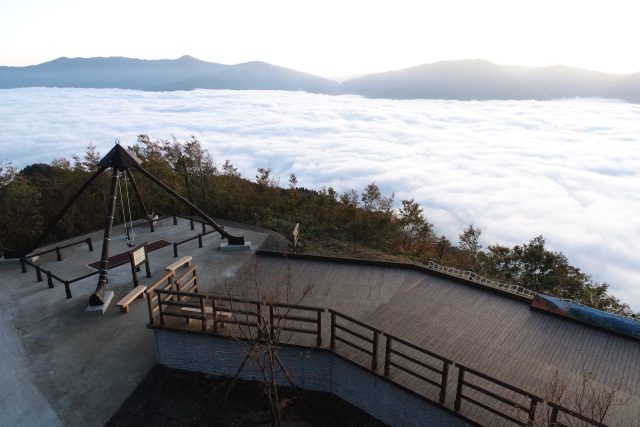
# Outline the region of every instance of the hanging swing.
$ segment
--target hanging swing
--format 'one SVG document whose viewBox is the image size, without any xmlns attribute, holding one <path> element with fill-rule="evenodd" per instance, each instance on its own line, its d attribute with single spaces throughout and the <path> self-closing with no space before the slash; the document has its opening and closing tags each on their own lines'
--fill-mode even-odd
<svg viewBox="0 0 640 427">
<path fill-rule="evenodd" d="M 118 180 L 118 184 L 120 195 L 122 210 L 123 223 L 125 228 L 125 234 L 126 242 L 128 247 L 135 247 L 135 236 L 133 228 L 133 220 L 132 216 L 128 191 L 128 181 L 126 173 L 123 170 L 122 174 L 122 180 Z M 121 185 L 121 181 L 123 180 L 125 182 L 125 186 L 124 197 Z M 125 195 L 128 214 L 128 220 L 126 214 L 125 207 Z"/>
</svg>

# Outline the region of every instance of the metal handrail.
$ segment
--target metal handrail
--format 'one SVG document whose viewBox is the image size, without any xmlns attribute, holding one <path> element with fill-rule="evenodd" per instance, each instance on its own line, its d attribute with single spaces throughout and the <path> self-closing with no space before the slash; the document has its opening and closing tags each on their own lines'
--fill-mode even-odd
<svg viewBox="0 0 640 427">
<path fill-rule="evenodd" d="M 519 285 L 516 285 L 504 283 L 481 276 L 472 271 L 462 270 L 452 267 L 443 266 L 432 261 L 429 261 L 427 268 L 431 270 L 443 273 L 470 281 L 481 285 L 511 293 L 531 299 L 535 298 L 536 292 L 530 290 Z"/>
</svg>

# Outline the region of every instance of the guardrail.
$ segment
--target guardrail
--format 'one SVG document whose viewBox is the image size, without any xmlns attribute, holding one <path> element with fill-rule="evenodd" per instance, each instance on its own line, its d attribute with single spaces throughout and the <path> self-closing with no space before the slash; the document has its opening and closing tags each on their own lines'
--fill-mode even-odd
<svg viewBox="0 0 640 427">
<path fill-rule="evenodd" d="M 163 290 L 171 290 L 173 286 L 173 282 L 174 272 L 169 272 L 162 277 L 158 279 L 148 287 L 145 291 L 147 298 L 147 302 L 149 313 L 150 324 L 154 324 L 155 314 L 159 311 L 158 300 L 158 296 L 155 292 L 156 289 Z"/>
<path fill-rule="evenodd" d="M 201 320 L 201 325 L 202 331 L 206 331 L 206 315 L 205 304 L 206 296 L 197 293 L 189 292 L 181 292 L 170 290 L 155 289 L 154 292 L 157 296 L 157 301 L 160 325 L 165 326 L 165 317 L 170 316 L 184 318 L 188 324 L 193 319 Z M 181 309 L 186 309 L 190 311 L 185 312 Z M 177 308 L 177 310 L 172 310 L 169 308 Z M 195 304 L 192 300 L 196 300 Z"/>
<path fill-rule="evenodd" d="M 34 268 L 36 273 L 36 278 L 38 282 L 42 282 L 43 278 L 42 274 L 44 273 L 47 278 L 47 284 L 49 288 L 55 288 L 54 279 L 65 286 L 65 290 L 66 298 L 68 299 L 72 298 L 72 294 L 70 289 L 70 285 L 74 283 L 85 279 L 100 273 L 99 270 L 91 272 L 81 276 L 71 279 L 66 279 L 62 278 L 48 270 L 46 270 L 40 266 L 29 261 L 24 259 L 20 262 L 25 264 Z"/>
<path fill-rule="evenodd" d="M 385 333 L 386 339 L 385 359 L 384 368 L 384 375 L 389 377 L 391 367 L 398 369 L 423 381 L 436 387 L 440 390 L 439 395 L 439 402 L 444 403 L 446 395 L 449 367 L 454 363 L 450 360 L 392 335 Z M 415 365 L 426 369 L 437 374 L 438 380 L 431 379 L 419 372 Z M 409 348 L 418 353 L 418 355 L 413 356 L 393 347 L 393 343 Z M 435 366 L 426 360 L 418 360 L 419 355 L 434 359 L 440 362 L 440 367 Z M 393 360 L 394 356 L 404 362 L 409 362 L 415 366 L 408 366 Z"/>
<path fill-rule="evenodd" d="M 530 290 L 519 285 L 516 285 L 499 282 L 495 280 L 489 279 L 479 275 L 474 272 L 440 265 L 430 260 L 427 266 L 428 269 L 446 274 L 456 277 L 468 280 L 475 283 L 492 288 L 497 289 L 511 293 L 531 299 L 535 298 L 536 292 Z"/>
<path fill-rule="evenodd" d="M 93 245 L 91 237 L 85 239 L 67 244 L 66 245 L 56 246 L 50 249 L 31 254 L 25 257 L 20 257 L 21 272 L 26 274 L 27 270 L 26 265 L 35 267 L 34 263 L 28 260 L 28 258 L 32 258 L 47 254 L 52 252 L 56 252 L 56 258 L 59 262 L 63 260 L 62 254 L 61 250 L 77 245 L 83 244 L 87 244 L 89 251 L 93 252 Z M 41 282 L 41 279 L 37 280 Z"/>
<path fill-rule="evenodd" d="M 314 307 L 299 305 L 295 305 L 283 303 L 268 303 L 270 318 L 270 330 L 272 337 L 277 337 L 276 331 L 279 330 L 314 335 L 316 336 L 316 346 L 322 346 L 322 315 L 324 309 Z M 290 326 L 286 323 L 289 321 L 300 322 L 304 324 L 311 324 L 316 327 L 311 329 L 297 326 Z M 312 314 L 312 316 L 305 316 L 305 314 Z"/>
<path fill-rule="evenodd" d="M 353 318 L 333 310 L 329 309 L 331 316 L 331 324 L 330 347 L 334 351 L 336 341 L 341 342 L 359 351 L 371 356 L 371 369 L 376 371 L 378 362 L 378 346 L 380 337 L 382 331 Z M 358 331 L 347 325 L 340 325 L 337 320 L 345 320 L 358 326 L 362 330 Z M 338 335 L 339 330 L 345 333 L 353 339 L 354 337 L 360 340 L 363 344 L 353 342 L 353 341 Z M 362 334 L 371 333 L 371 338 Z M 366 348 L 363 346 L 371 346 L 371 348 Z"/>
<path fill-rule="evenodd" d="M 229 296 L 209 296 L 211 302 L 213 321 L 213 331 L 218 332 L 225 323 L 252 328 L 256 328 L 258 340 L 262 337 L 264 324 L 262 324 L 262 303 L 258 301 Z"/>
<path fill-rule="evenodd" d="M 459 411 L 463 400 L 521 426 L 531 426 L 535 418 L 537 404 L 543 402 L 543 399 L 533 394 L 479 372 L 460 364 L 456 363 L 455 365 L 458 369 L 457 391 L 454 406 L 455 411 Z M 524 412 L 527 417 L 526 422 L 520 419 L 506 413 L 502 410 L 488 404 L 479 401 L 464 393 L 465 388 L 472 389 L 489 398 L 507 405 L 515 409 L 520 412 Z M 496 385 L 511 391 L 527 400 L 524 404 L 508 398 L 487 389 L 475 383 L 465 380 L 465 373 L 467 373 L 487 381 L 492 385 Z"/>
<path fill-rule="evenodd" d="M 179 246 L 189 242 L 197 239 L 198 241 L 199 248 L 203 248 L 203 242 L 202 238 L 205 236 L 216 232 L 217 231 L 213 229 L 206 232 L 201 233 L 197 235 L 183 240 L 178 242 L 173 242 L 173 247 L 174 257 L 178 257 L 179 256 L 178 252 L 178 248 Z"/>
<path fill-rule="evenodd" d="M 552 402 L 547 402 L 547 405 L 552 408 L 549 423 L 549 427 L 563 427 L 568 426 L 558 421 L 559 414 L 562 414 L 571 418 L 572 423 L 569 425 L 582 425 L 580 421 L 584 423 L 598 427 L 606 427 L 606 425 L 598 421 L 589 418 L 585 416 L 556 404 Z M 578 423 L 574 422 L 578 420 Z"/>
<path fill-rule="evenodd" d="M 169 273 L 152 285 L 156 299 L 148 298 L 150 325 L 158 328 L 157 313 L 160 328 L 179 329 L 185 328 L 179 321 L 167 326 L 165 318 L 170 316 L 201 321 L 201 331 L 217 334 L 222 333 L 240 338 L 265 339 L 264 334 L 277 335 L 277 329 L 307 335 L 314 335 L 318 346 L 322 345 L 322 317 L 327 310 L 330 317 L 330 349 L 358 364 L 362 364 L 362 358 L 346 354 L 337 347 L 338 341 L 371 358 L 370 364 L 365 362 L 374 374 L 378 374 L 378 356 L 381 342 L 385 339 L 384 364 L 383 375 L 391 381 L 415 393 L 400 382 L 398 377 L 391 375 L 393 368 L 438 388 L 438 402 L 445 406 L 449 379 L 453 367 L 458 368 L 453 411 L 461 412 L 463 401 L 506 421 L 521 426 L 532 426 L 542 411 L 539 405 L 546 403 L 551 417 L 542 424 L 550 426 L 564 426 L 557 418 L 564 415 L 598 427 L 605 425 L 553 402 L 545 402 L 541 397 L 435 353 L 427 349 L 380 330 L 354 318 L 334 310 L 308 306 L 265 302 L 227 295 L 207 295 L 191 292 L 183 292 L 169 289 L 174 283 Z M 226 325 L 255 328 L 256 334 L 239 333 L 236 328 L 222 328 Z M 188 279 L 191 269 L 181 276 Z M 208 322 L 212 320 L 214 328 L 208 328 Z M 421 398 L 434 402 L 429 398 L 420 394 Z M 313 327 L 302 327 L 310 323 Z M 263 315 L 268 309 L 268 316 Z"/>
</svg>

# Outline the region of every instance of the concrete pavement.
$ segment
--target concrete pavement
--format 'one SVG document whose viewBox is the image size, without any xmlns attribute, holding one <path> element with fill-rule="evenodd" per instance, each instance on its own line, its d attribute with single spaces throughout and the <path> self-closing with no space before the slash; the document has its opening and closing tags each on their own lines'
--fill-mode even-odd
<svg viewBox="0 0 640 427">
<path fill-rule="evenodd" d="M 89 315 L 83 311 L 97 283 L 97 275 L 71 285 L 73 299 L 66 299 L 63 285 L 55 281 L 56 287 L 49 289 L 45 280 L 37 283 L 34 269 L 28 267 L 28 273 L 21 273 L 18 261 L 0 261 L 0 387 L 0 426 L 102 426 L 120 406 L 155 363 L 152 334 L 145 326 L 148 320 L 146 301 L 140 299 L 131 303 L 129 313 L 121 314 L 115 304 L 133 287 L 129 263 L 110 270 L 107 290 L 115 290 L 115 297 L 104 316 Z M 233 276 L 234 272 L 248 260 L 268 236 L 263 232 L 226 227 L 231 234 L 244 235 L 252 244 L 252 251 L 224 252 L 217 250 L 221 242 L 218 232 L 203 237 L 203 248 L 199 248 L 197 239 L 179 247 L 180 256 L 191 255 L 199 270 L 201 292 L 207 292 Z M 102 231 L 74 238 L 70 242 L 92 236 L 95 251 L 89 252 L 84 244 L 62 250 L 63 262 L 56 261 L 55 253 L 42 256 L 36 263 L 67 280 L 95 270 L 86 265 L 99 259 L 102 245 Z M 135 227 L 137 243 L 162 239 L 174 242 L 196 235 L 202 230 L 199 224 L 191 231 L 188 220 L 178 218 L 178 225 L 174 226 L 171 218 L 159 221 L 154 234 L 145 226 Z M 147 279 L 144 275 L 144 267 L 138 277 L 144 285 L 164 275 L 164 267 L 174 261 L 172 245 L 149 254 L 153 278 Z M 115 225 L 111 248 L 111 256 L 127 250 L 123 228 Z"/>
</svg>

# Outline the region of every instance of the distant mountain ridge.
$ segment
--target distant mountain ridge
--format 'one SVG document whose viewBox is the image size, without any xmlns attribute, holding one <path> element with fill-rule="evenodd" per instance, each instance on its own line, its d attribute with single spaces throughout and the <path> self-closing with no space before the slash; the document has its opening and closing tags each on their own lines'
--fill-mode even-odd
<svg viewBox="0 0 640 427">
<path fill-rule="evenodd" d="M 0 67 L 0 88 L 12 88 L 41 86 L 50 87 L 107 88 L 115 88 L 160 91 L 203 89 L 236 89 L 240 90 L 259 89 L 284 90 L 301 90 L 311 92 L 330 93 L 337 88 L 338 84 L 331 80 L 261 62 L 251 62 L 234 65 L 227 65 L 203 61 L 189 56 L 184 56 L 174 60 L 146 60 L 118 57 L 74 58 L 64 57 L 38 65 L 23 67 Z"/>
<path fill-rule="evenodd" d="M 640 73 L 620 75 L 597 72 L 559 65 L 547 67 L 531 67 L 498 65 L 485 60 L 444 61 L 416 66 L 401 70 L 366 75 L 341 82 L 262 62 L 252 62 L 230 65 L 202 61 L 187 55 L 177 59 L 147 60 L 119 57 L 73 58 L 62 57 L 42 64 L 23 67 L 0 66 L 0 88 L 11 88 L 41 86 L 48 87 L 115 88 L 160 91 L 203 89 L 272 90 L 303 91 L 328 94 L 355 94 L 373 98 L 407 99 L 510 100 L 530 99 L 541 100 L 580 97 L 616 98 L 640 104 Z"/>
</svg>

